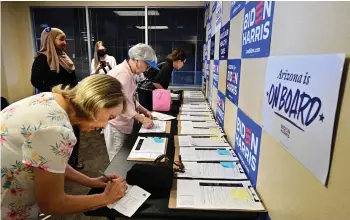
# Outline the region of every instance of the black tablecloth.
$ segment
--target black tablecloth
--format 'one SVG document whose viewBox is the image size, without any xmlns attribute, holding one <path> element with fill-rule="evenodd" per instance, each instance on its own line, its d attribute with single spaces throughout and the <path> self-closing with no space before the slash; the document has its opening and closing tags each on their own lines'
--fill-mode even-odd
<svg viewBox="0 0 350 220">
<path fill-rule="evenodd" d="M 169 195 L 166 195 L 162 198 L 152 198 L 152 196 L 145 202 L 133 216 L 133 217 L 144 218 L 177 219 L 181 217 L 181 219 L 235 219 L 247 219 L 256 220 L 259 214 L 255 212 L 243 212 L 209 211 L 186 210 L 172 209 L 168 209 Z M 167 151 L 166 153 L 169 159 L 169 165 L 173 164 L 174 156 L 174 137 L 177 133 L 177 128 L 178 120 L 172 120 L 171 129 L 170 134 L 139 134 L 138 131 L 141 125 L 137 123 L 134 127 L 134 132 L 129 137 L 118 153 L 113 159 L 104 173 L 117 173 L 125 178 L 127 173 L 135 163 L 148 163 L 150 162 L 131 161 L 127 161 L 127 158 L 138 136 L 152 136 L 165 137 L 169 138 L 168 141 Z M 96 216 L 112 218 L 122 216 L 117 211 L 104 207 L 83 213 L 88 216 Z M 176 117 L 179 112 L 179 107 L 182 101 L 174 101 L 170 111 L 165 113 Z M 88 194 L 95 194 L 103 192 L 103 189 L 91 189 Z"/>
</svg>

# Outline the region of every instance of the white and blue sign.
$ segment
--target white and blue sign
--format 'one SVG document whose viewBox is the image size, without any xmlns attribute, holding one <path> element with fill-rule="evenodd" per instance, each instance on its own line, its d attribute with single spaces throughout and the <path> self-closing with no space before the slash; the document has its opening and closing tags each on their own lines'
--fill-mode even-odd
<svg viewBox="0 0 350 220">
<path fill-rule="evenodd" d="M 213 1 L 212 6 L 212 14 L 216 11 L 217 5 L 217 1 Z"/>
<path fill-rule="evenodd" d="M 221 29 L 222 21 L 222 1 L 219 1 L 217 4 L 215 14 L 216 14 L 215 19 L 216 17 L 215 24 L 215 33 L 216 33 Z"/>
<path fill-rule="evenodd" d="M 214 59 L 215 49 L 215 35 L 211 38 L 210 43 L 210 60 L 213 60 Z"/>
<path fill-rule="evenodd" d="M 213 85 L 217 88 L 218 88 L 219 74 L 219 60 L 214 60 L 213 71 Z"/>
<path fill-rule="evenodd" d="M 231 59 L 227 61 L 227 69 L 226 88 L 226 95 L 229 100 L 238 107 L 239 91 L 240 80 L 241 68 L 241 59 Z"/>
<path fill-rule="evenodd" d="M 207 30 L 207 36 L 208 42 L 211 38 L 212 30 L 212 16 L 209 15 L 208 19 L 207 28 L 206 26 Z"/>
<path fill-rule="evenodd" d="M 239 108 L 238 109 L 236 127 L 235 143 L 235 147 L 234 149 L 240 160 L 246 172 L 249 179 L 254 187 L 256 187 L 258 170 L 260 151 L 261 139 L 261 135 L 262 131 L 261 127 L 252 120 Z"/>
<path fill-rule="evenodd" d="M 234 18 L 244 7 L 245 5 L 245 1 L 231 1 L 230 19 Z"/>
<path fill-rule="evenodd" d="M 227 22 L 220 30 L 220 37 L 219 52 L 219 56 L 220 60 L 226 60 L 228 56 L 229 37 L 230 31 L 230 22 Z"/>
<path fill-rule="evenodd" d="M 218 91 L 217 104 L 216 113 L 216 117 L 221 128 L 224 128 L 224 122 L 225 106 L 225 96 L 219 89 Z"/>
<path fill-rule="evenodd" d="M 274 9 L 274 1 L 250 1 L 245 5 L 244 18 L 242 37 L 242 47 L 241 58 L 253 58 L 268 57 L 270 54 L 270 46 L 271 40 L 273 19 Z"/>
<path fill-rule="evenodd" d="M 316 55 L 278 56 L 268 58 L 268 62 L 266 70 L 264 98 L 262 120 L 262 126 L 264 130 L 281 143 L 284 148 L 319 180 L 322 184 L 326 184 L 331 160 L 332 145 L 340 87 L 344 66 L 345 58 L 345 54 L 322 54 Z"/>
<path fill-rule="evenodd" d="M 208 60 L 204 62 L 206 62 L 206 72 L 205 70 L 206 74 L 205 76 L 206 80 L 209 80 L 210 74 L 210 61 Z"/>
</svg>

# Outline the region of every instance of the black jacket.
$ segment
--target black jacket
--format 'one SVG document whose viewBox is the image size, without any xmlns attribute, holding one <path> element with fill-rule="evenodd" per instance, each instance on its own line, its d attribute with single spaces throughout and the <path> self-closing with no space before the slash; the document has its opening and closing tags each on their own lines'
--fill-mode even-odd
<svg viewBox="0 0 350 220">
<path fill-rule="evenodd" d="M 49 64 L 48 64 L 46 55 L 42 54 L 39 54 L 35 59 L 32 66 L 31 78 L 31 82 L 33 86 L 39 90 L 41 92 L 51 92 L 51 89 L 55 86 L 61 84 L 65 85 L 69 85 L 73 87 L 77 85 L 78 83 L 75 72 L 74 70 L 72 73 L 66 71 L 60 64 L 59 73 L 50 70 Z"/>
</svg>

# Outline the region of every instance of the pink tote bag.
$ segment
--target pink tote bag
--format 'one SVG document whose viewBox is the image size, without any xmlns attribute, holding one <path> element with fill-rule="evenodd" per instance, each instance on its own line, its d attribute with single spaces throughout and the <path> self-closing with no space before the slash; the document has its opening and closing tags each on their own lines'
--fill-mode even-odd
<svg viewBox="0 0 350 220">
<path fill-rule="evenodd" d="M 171 102 L 171 94 L 170 90 L 159 89 L 155 89 L 154 91 L 153 89 L 152 99 L 153 97 L 153 110 L 156 111 L 168 111 L 170 110 Z"/>
</svg>

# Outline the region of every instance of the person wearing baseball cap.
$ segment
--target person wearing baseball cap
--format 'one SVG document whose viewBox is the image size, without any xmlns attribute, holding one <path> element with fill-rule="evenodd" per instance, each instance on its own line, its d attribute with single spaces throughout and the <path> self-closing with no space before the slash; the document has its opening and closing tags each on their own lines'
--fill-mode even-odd
<svg viewBox="0 0 350 220">
<path fill-rule="evenodd" d="M 104 134 L 109 160 L 111 161 L 123 145 L 126 139 L 132 132 L 134 120 L 141 122 L 145 128 L 149 129 L 153 127 L 152 116 L 150 112 L 136 101 L 136 76 L 153 68 L 159 70 L 157 63 L 157 58 L 154 50 L 148 45 L 140 43 L 130 48 L 128 52 L 129 58 L 125 60 L 107 73 L 118 80 L 119 80 L 123 87 L 123 91 L 126 98 L 127 108 L 124 113 L 110 120 L 104 130 Z M 138 113 L 139 112 L 145 115 L 145 116 Z"/>
</svg>

